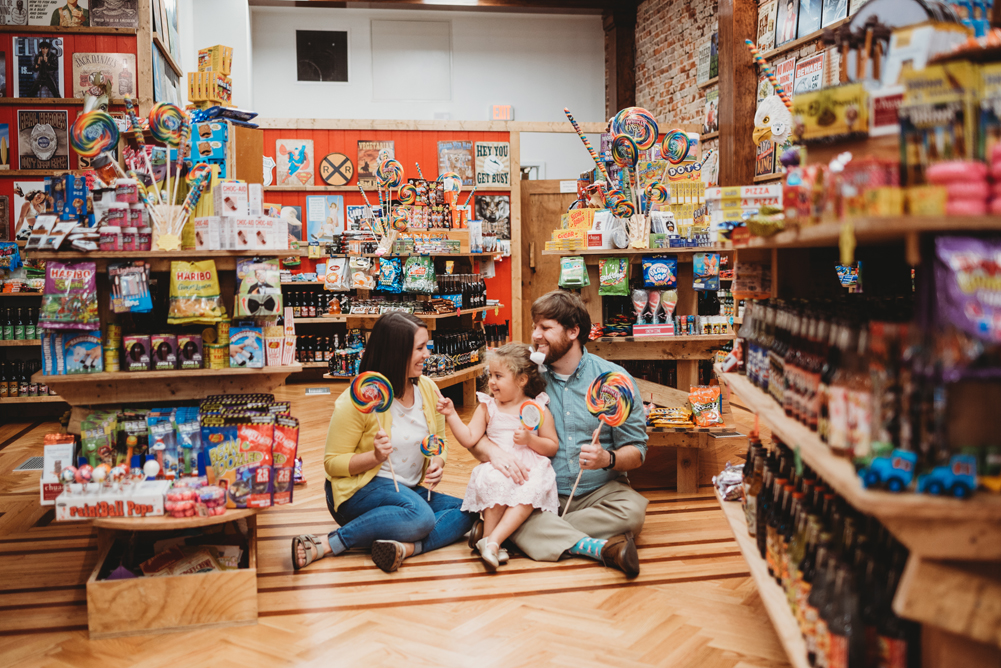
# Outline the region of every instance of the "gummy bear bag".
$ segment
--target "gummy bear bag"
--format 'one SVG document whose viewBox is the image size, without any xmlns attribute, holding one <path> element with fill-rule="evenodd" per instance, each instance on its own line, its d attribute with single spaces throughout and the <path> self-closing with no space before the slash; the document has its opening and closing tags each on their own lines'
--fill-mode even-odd
<svg viewBox="0 0 1001 668">
<path fill-rule="evenodd" d="M 167 324 L 214 324 L 228 317 L 221 298 L 217 270 L 213 259 L 199 262 L 191 262 L 179 261 L 171 263 L 170 300 Z"/>
</svg>

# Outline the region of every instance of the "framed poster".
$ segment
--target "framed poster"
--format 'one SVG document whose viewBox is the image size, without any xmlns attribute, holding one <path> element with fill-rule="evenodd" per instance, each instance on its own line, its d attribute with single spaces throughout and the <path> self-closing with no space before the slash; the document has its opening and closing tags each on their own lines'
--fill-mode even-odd
<svg viewBox="0 0 1001 668">
<path fill-rule="evenodd" d="M 324 196 L 307 196 L 306 201 L 306 223 L 308 237 L 306 241 L 311 244 L 316 243 L 322 244 L 332 242 L 336 236 L 344 232 L 345 217 L 344 198 L 340 195 L 326 195 Z"/>
<path fill-rule="evenodd" d="M 798 27 L 797 35 L 799 39 L 805 37 L 820 30 L 821 26 L 822 10 L 823 0 L 800 0 L 800 5 Z"/>
<path fill-rule="evenodd" d="M 29 10 L 28 9 L 28 0 L 0 0 L 0 24 L 5 25 L 28 25 Z"/>
<path fill-rule="evenodd" d="M 462 180 L 462 186 L 474 186 L 474 159 L 472 142 L 464 140 L 457 141 L 438 141 L 438 161 L 439 175 L 451 172 L 457 173 Z"/>
<path fill-rule="evenodd" d="M 113 98 L 135 97 L 136 93 L 136 58 L 134 54 L 118 53 L 88 53 L 78 52 L 72 54 L 72 98 L 83 98 L 91 87 L 90 78 L 91 74 L 99 72 L 112 83 L 111 93 Z"/>
<path fill-rule="evenodd" d="M 848 13 L 848 0 L 823 0 L 823 6 L 822 27 L 826 28 L 832 24 L 847 17 Z"/>
<path fill-rule="evenodd" d="M 709 81 L 710 77 L 711 54 L 712 45 L 710 41 L 706 41 L 698 46 L 696 68 L 696 81 L 697 85 L 701 85 Z"/>
<path fill-rule="evenodd" d="M 11 227 L 9 205 L 9 200 L 8 196 L 0 196 L 0 241 L 10 241 Z"/>
<path fill-rule="evenodd" d="M 34 37 L 13 37 L 15 67 L 13 97 L 30 98 L 63 98 L 63 59 L 64 51 L 62 38 Z"/>
<path fill-rule="evenodd" d="M 346 186 L 354 175 L 354 166 L 348 157 L 341 153 L 330 153 L 321 160 L 319 164 L 319 174 L 321 178 L 327 185 L 336 186 Z"/>
<path fill-rule="evenodd" d="M 347 83 L 349 79 L 348 58 L 348 31 L 296 30 L 295 46 L 296 50 L 297 82 L 328 82 Z"/>
<path fill-rule="evenodd" d="M 60 169 L 69 170 L 68 112 L 63 110 L 17 110 L 18 123 L 19 169 L 23 170 Z"/>
<path fill-rule="evenodd" d="M 795 83 L 793 89 L 793 95 L 797 94 L 817 90 L 822 87 L 824 78 L 824 69 L 825 53 L 822 52 L 808 58 L 801 59 L 796 67 L 795 78 Z"/>
<path fill-rule="evenodd" d="M 35 181 L 14 181 L 14 206 L 12 214 L 16 217 L 14 221 L 15 237 L 19 241 L 28 240 L 36 216 L 52 210 L 52 202 L 45 192 L 44 181 L 39 180 Z"/>
<path fill-rule="evenodd" d="M 776 31 L 775 46 L 778 47 L 796 39 L 797 31 L 799 0 L 778 0 L 778 5 L 776 21 Z"/>
<path fill-rule="evenodd" d="M 313 160 L 313 140 L 281 139 L 276 141 L 277 186 L 300 185 L 314 185 Z"/>
<path fill-rule="evenodd" d="M 28 25 L 68 27 L 90 27 L 89 0 L 27 0 L 28 12 Z"/>
<path fill-rule="evenodd" d="M 300 206 L 283 205 L 280 212 L 280 218 L 287 223 L 289 235 L 301 243 L 303 240 L 303 235 L 302 212 Z"/>
<path fill-rule="evenodd" d="M 718 106 L 719 92 L 717 88 L 713 90 L 707 91 L 706 96 L 702 133 L 708 134 L 719 131 L 718 118 Z"/>
<path fill-rule="evenodd" d="M 364 188 L 371 190 L 377 188 L 376 169 L 381 162 L 395 157 L 394 142 L 390 141 L 359 141 L 357 166 L 358 184 Z"/>
<path fill-rule="evenodd" d="M 758 13 L 757 46 L 759 51 L 763 52 L 772 49 L 775 44 L 775 36 L 776 34 L 775 25 L 777 6 L 777 0 L 768 0 L 760 6 Z"/>
<path fill-rule="evenodd" d="M 9 124 L 0 124 L 0 170 L 10 170 L 10 145 Z"/>
<path fill-rule="evenodd" d="M 91 27 L 97 27 L 138 28 L 138 0 L 90 0 L 91 10 Z"/>
<path fill-rule="evenodd" d="M 7 89 L 6 68 L 6 52 L 0 52 L 0 97 L 7 97 L 8 93 Z"/>
<path fill-rule="evenodd" d="M 476 219 L 483 221 L 483 233 L 492 233 L 500 240 L 510 239 L 510 197 L 506 195 L 478 195 L 476 199 Z"/>
<path fill-rule="evenodd" d="M 480 186 L 501 185 L 510 186 L 510 147 L 508 142 L 476 142 L 475 150 L 476 164 L 476 184 Z"/>
<path fill-rule="evenodd" d="M 794 82 L 796 58 L 790 58 L 776 64 L 775 69 L 777 81 L 787 93 L 792 94 Z"/>
</svg>

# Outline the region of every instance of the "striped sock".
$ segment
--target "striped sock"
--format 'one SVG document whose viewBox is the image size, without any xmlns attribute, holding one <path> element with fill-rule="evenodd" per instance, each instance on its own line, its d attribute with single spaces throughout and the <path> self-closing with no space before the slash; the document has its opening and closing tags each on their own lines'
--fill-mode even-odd
<svg viewBox="0 0 1001 668">
<path fill-rule="evenodd" d="M 596 560 L 600 560 L 601 551 L 607 540 L 584 537 L 568 550 L 570 555 L 587 557 Z"/>
</svg>

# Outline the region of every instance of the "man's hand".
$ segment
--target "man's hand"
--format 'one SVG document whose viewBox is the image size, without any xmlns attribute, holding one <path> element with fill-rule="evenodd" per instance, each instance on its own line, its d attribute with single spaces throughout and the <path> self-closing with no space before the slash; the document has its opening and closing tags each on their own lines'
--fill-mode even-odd
<svg viewBox="0 0 1001 668">
<path fill-rule="evenodd" d="M 443 463 L 440 457 L 434 456 L 425 472 L 424 479 L 424 483 L 430 488 L 432 488 L 439 484 L 443 475 Z"/>
<path fill-rule="evenodd" d="M 580 468 L 588 470 L 598 470 L 607 467 L 610 463 L 611 459 L 610 455 L 600 444 L 597 438 L 598 430 L 596 430 L 595 437 L 591 442 L 581 447 L 579 458 Z M 600 431 L 601 425 L 598 428 Z"/>
<path fill-rule="evenodd" d="M 523 484 L 528 479 L 529 469 L 522 464 L 510 453 L 497 446 L 493 446 L 489 454 L 489 461 L 493 467 L 519 485 Z"/>
</svg>

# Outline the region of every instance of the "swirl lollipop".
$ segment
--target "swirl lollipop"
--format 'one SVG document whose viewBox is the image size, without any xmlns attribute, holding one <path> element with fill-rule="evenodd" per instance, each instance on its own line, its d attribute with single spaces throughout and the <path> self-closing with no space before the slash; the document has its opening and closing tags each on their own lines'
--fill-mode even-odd
<svg viewBox="0 0 1001 668">
<path fill-rule="evenodd" d="M 649 212 L 653 204 L 663 205 L 670 201 L 670 193 L 667 187 L 658 180 L 655 180 L 648 184 L 645 190 L 646 204 L 646 212 Z"/>
<path fill-rule="evenodd" d="M 400 214 L 396 214 L 393 219 L 392 226 L 393 229 L 399 232 L 405 232 L 408 227 L 408 223 L 406 215 Z"/>
<path fill-rule="evenodd" d="M 71 128 L 69 140 L 73 148 L 80 156 L 90 158 L 95 157 L 106 150 L 117 145 L 119 138 L 119 132 L 116 122 L 108 113 L 98 110 L 94 110 L 79 115 Z"/>
<path fill-rule="evenodd" d="M 634 405 L 634 388 L 632 380 L 626 373 L 610 371 L 601 374 L 591 383 L 586 394 L 586 404 L 589 412 L 611 428 L 621 426 L 632 412 Z M 565 515 L 570 506 L 584 469 L 581 467 L 561 517 Z M 600 423 L 595 431 L 592 442 L 595 446 L 599 443 L 601 427 Z"/>
<path fill-rule="evenodd" d="M 381 413 L 388 411 L 393 401 L 394 395 L 392 386 L 385 376 L 376 372 L 367 371 L 359 374 L 351 382 L 349 391 L 350 399 L 355 408 L 364 414 Z M 399 492 L 391 455 L 387 460 L 389 464 L 396 491 Z M 385 434 L 380 427 L 380 432 Z"/>
<path fill-rule="evenodd" d="M 430 434 L 422 440 L 420 447 L 421 453 L 430 461 L 435 456 L 440 456 L 443 451 L 443 441 L 436 434 Z M 428 499 L 430 502 L 432 486 L 428 488 Z"/>
<path fill-rule="evenodd" d="M 634 138 L 627 134 L 618 134 L 613 137 L 611 148 L 611 152 L 614 162 L 621 167 L 631 167 L 635 166 L 638 160 L 638 145 Z"/>
<path fill-rule="evenodd" d="M 444 183 L 444 188 L 446 192 L 459 192 L 461 189 L 463 181 L 461 176 L 454 172 L 446 172 L 438 177 L 437 181 Z"/>
<path fill-rule="evenodd" d="M 181 139 L 182 127 L 186 118 L 184 112 L 175 104 L 161 102 L 154 105 L 149 114 L 149 128 L 152 135 L 156 140 L 175 147 L 179 145 Z"/>
<path fill-rule="evenodd" d="M 519 411 L 519 418 L 522 425 L 527 429 L 531 431 L 538 431 L 544 422 L 544 410 L 538 403 L 532 400 L 527 400 L 521 404 Z"/>
<path fill-rule="evenodd" d="M 659 134 L 658 122 L 648 110 L 638 107 L 627 107 L 616 114 L 613 118 L 611 126 L 612 133 L 616 135 L 623 134 L 631 135 L 641 151 L 651 148 L 656 142 Z"/>
<path fill-rule="evenodd" d="M 404 170 L 402 164 L 398 161 L 394 159 L 390 159 L 383 163 L 383 168 L 386 179 L 386 186 L 390 188 L 398 188 L 403 184 L 404 174 Z"/>
<path fill-rule="evenodd" d="M 630 200 L 623 198 L 612 207 L 612 213 L 618 218 L 630 218 L 635 215 L 637 210 L 635 204 Z"/>
<path fill-rule="evenodd" d="M 408 183 L 401 186 L 399 192 L 399 200 L 402 205 L 412 205 L 416 203 L 418 195 L 418 191 L 416 186 L 410 183 Z"/>
<path fill-rule="evenodd" d="M 687 134 L 683 131 L 679 129 L 673 129 L 663 139 L 661 154 L 672 164 L 678 165 L 685 160 L 691 148 L 691 142 Z"/>
</svg>

